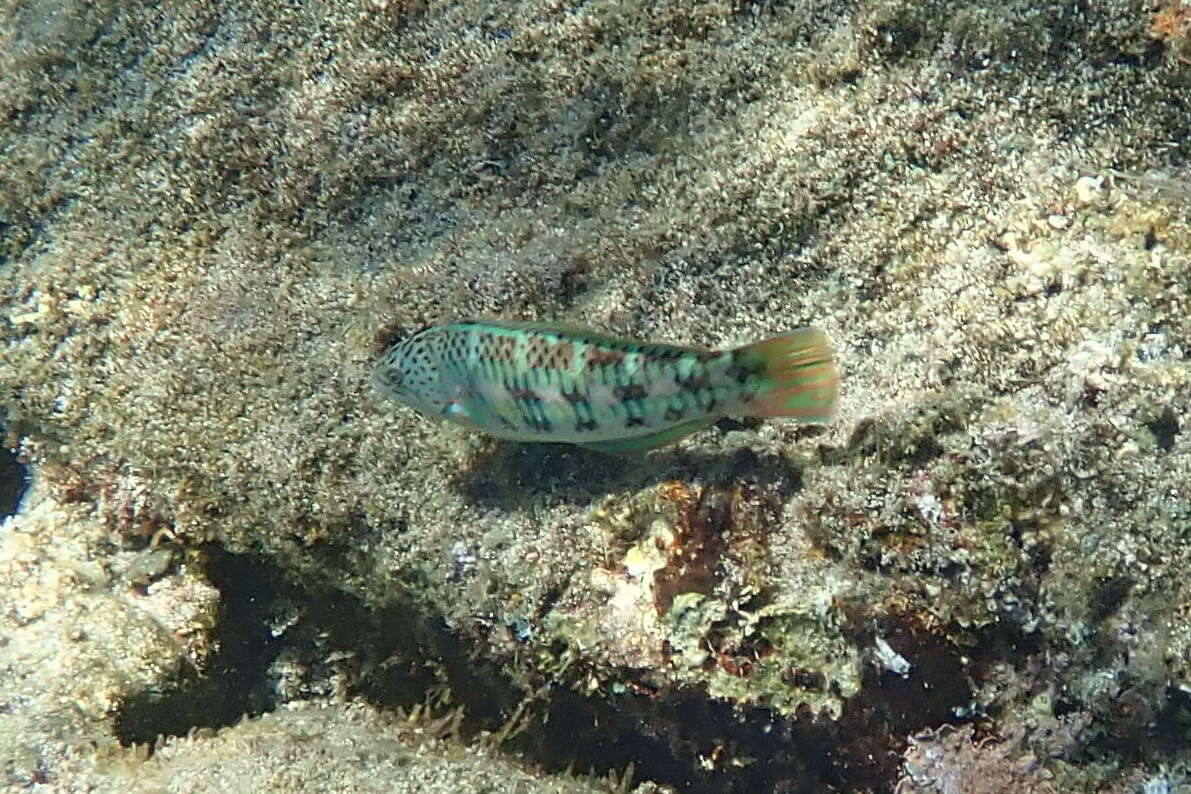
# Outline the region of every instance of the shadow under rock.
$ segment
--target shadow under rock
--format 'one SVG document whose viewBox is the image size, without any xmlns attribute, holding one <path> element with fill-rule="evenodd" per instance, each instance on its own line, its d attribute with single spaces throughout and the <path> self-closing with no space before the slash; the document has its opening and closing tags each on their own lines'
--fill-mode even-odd
<svg viewBox="0 0 1191 794">
<path fill-rule="evenodd" d="M 512 742 L 516 750 L 554 772 L 572 766 L 603 772 L 633 764 L 640 778 L 678 787 L 687 794 L 825 794 L 860 791 L 893 794 L 908 736 L 924 729 L 964 722 L 954 712 L 971 701 L 971 669 L 1001 661 L 1001 656 L 967 662 L 961 650 L 944 639 L 897 618 L 882 627 L 892 643 L 914 657 L 914 667 L 904 676 L 865 664 L 861 691 L 847 700 L 838 719 L 814 714 L 808 705 L 800 708 L 794 717 L 783 717 L 761 706 L 740 706 L 710 695 L 701 688 L 662 687 L 651 691 L 611 696 L 598 692 L 585 695 L 563 687 L 555 688 L 537 713 L 544 730 L 527 730 Z"/>
<path fill-rule="evenodd" d="M 196 728 L 218 728 L 232 725 L 245 716 L 257 716 L 276 707 L 278 699 L 267 672 L 283 646 L 270 632 L 267 617 L 280 592 L 286 588 L 281 570 L 250 558 L 229 553 L 216 543 L 201 547 L 206 577 L 220 591 L 222 607 L 210 641 L 217 650 L 203 673 L 193 668 L 180 671 L 176 681 L 162 688 L 147 689 L 124 700 L 115 718 L 115 732 L 122 745 L 151 744 L 160 736 L 184 736 Z"/>
</svg>

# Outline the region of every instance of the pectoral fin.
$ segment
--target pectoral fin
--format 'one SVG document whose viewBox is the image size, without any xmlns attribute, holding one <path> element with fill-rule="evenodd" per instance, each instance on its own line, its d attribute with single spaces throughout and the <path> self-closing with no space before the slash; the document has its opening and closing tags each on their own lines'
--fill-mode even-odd
<svg viewBox="0 0 1191 794">
<path fill-rule="evenodd" d="M 686 436 L 717 422 L 718 416 L 709 416 L 686 421 L 653 433 L 603 441 L 580 443 L 576 445 L 604 453 L 626 455 L 644 452 L 677 441 Z"/>
</svg>

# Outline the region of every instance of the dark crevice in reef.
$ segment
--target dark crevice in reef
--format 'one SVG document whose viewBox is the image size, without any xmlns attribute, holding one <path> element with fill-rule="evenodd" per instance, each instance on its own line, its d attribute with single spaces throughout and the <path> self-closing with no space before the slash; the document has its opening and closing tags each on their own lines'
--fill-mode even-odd
<svg viewBox="0 0 1191 794">
<path fill-rule="evenodd" d="M 290 583 L 278 568 L 255 558 L 231 554 L 214 543 L 202 548 L 207 579 L 220 591 L 222 611 L 211 639 L 217 650 L 204 672 L 183 671 L 177 684 L 167 689 L 144 692 L 124 702 L 116 721 L 117 735 L 123 744 L 152 743 L 160 736 L 181 736 L 196 728 L 220 728 L 274 709 L 281 700 L 278 666 L 284 654 L 307 672 L 306 679 L 295 683 L 287 698 L 328 695 L 325 683 L 334 675 L 345 672 L 351 693 L 385 708 L 408 708 L 422 703 L 446 682 L 450 685 L 454 704 L 487 719 L 473 730 L 497 728 L 503 716 L 516 708 L 517 696 L 510 684 L 469 659 L 470 647 L 442 628 L 441 618 L 428 620 L 410 605 L 370 611 L 357 598 L 332 590 L 313 591 Z"/>
<path fill-rule="evenodd" d="M 808 713 L 786 720 L 763 708 L 738 709 L 699 690 L 631 687 L 623 694 L 610 694 L 614 681 L 587 695 L 570 687 L 584 676 L 573 671 L 565 683 L 542 687 L 526 704 L 533 720 L 502 747 L 551 772 L 571 768 L 602 774 L 634 765 L 636 777 L 669 784 L 691 794 L 773 794 L 790 791 L 810 794 L 863 790 L 891 793 L 907 734 L 955 720 L 954 709 L 970 702 L 970 663 L 946 640 L 907 623 L 879 625 L 881 637 L 915 664 L 907 677 L 867 665 L 861 693 L 847 702 L 838 721 Z M 450 707 L 463 706 L 462 739 L 502 729 L 526 697 L 499 664 L 483 659 L 476 640 L 460 636 L 411 604 L 371 611 L 357 598 L 331 590 L 312 591 L 287 582 L 277 568 L 212 547 L 205 549 L 209 577 L 224 596 L 224 611 L 218 627 L 219 652 L 204 675 L 190 675 L 170 691 L 146 693 L 125 703 L 117 725 L 123 743 L 152 742 L 160 735 L 183 735 L 197 727 L 221 727 L 276 707 L 279 658 L 293 658 L 315 683 L 311 697 L 328 694 L 316 685 L 337 676 L 348 681 L 348 692 L 384 708 L 410 708 L 450 689 Z M 857 632 L 856 642 L 869 644 L 875 629 Z M 269 628 L 282 624 L 286 628 L 276 636 Z"/>
<path fill-rule="evenodd" d="M 973 647 L 963 649 L 907 616 L 876 617 L 859 609 L 852 638 L 860 647 L 872 647 L 878 636 L 913 665 L 905 675 L 867 663 L 859 693 L 844 703 L 843 713 L 835 721 L 804 710 L 787 720 L 764 708 L 738 708 L 693 689 L 655 690 L 629 686 L 626 695 L 582 694 L 565 687 L 553 688 L 536 708 L 537 727 L 524 731 L 505 747 L 555 772 L 570 767 L 602 773 L 634 765 L 636 777 L 670 785 L 687 794 L 760 794 L 864 791 L 891 794 L 898 775 L 907 737 L 947 723 L 959 724 L 973 697 L 971 681 L 986 676 L 995 664 L 1037 653 L 1036 643 L 1010 627 L 995 627 L 970 638 Z"/>
<path fill-rule="evenodd" d="M 1173 450 L 1175 437 L 1180 431 L 1178 419 L 1169 404 L 1158 417 L 1146 423 L 1147 427 L 1153 435 L 1157 446 L 1162 452 L 1169 452 Z"/>
<path fill-rule="evenodd" d="M 222 594 L 222 612 L 211 637 L 218 649 L 205 673 L 185 672 L 176 686 L 166 690 L 143 692 L 124 703 L 116 722 L 117 735 L 122 744 L 150 743 L 163 735 L 184 735 L 194 728 L 217 728 L 237 723 L 244 715 L 255 716 L 274 708 L 275 704 L 265 673 L 281 647 L 268 630 L 266 619 L 282 585 L 279 571 L 227 552 L 213 543 L 203 548 L 207 578 Z"/>
<path fill-rule="evenodd" d="M 20 461 L 16 453 L 4 447 L 0 447 L 0 518 L 15 514 L 28 487 L 29 473 L 27 469 Z M 0 435 L 3 435 L 3 427 L 0 425 Z"/>
<path fill-rule="evenodd" d="M 569 765 L 598 772 L 621 769 L 633 762 L 637 777 L 671 785 L 688 794 L 776 794 L 781 791 L 808 794 L 848 791 L 893 792 L 907 735 L 945 723 L 960 723 L 954 710 L 970 703 L 969 670 L 962 654 L 942 638 L 908 626 L 884 626 L 889 644 L 913 660 L 914 667 L 905 675 L 866 666 L 860 694 L 847 701 L 837 721 L 805 712 L 792 719 L 779 718 L 765 708 L 738 709 L 696 690 L 661 691 L 623 695 L 608 699 L 563 690 L 552 693 L 541 717 L 546 729 L 526 732 L 513 743 L 518 752 L 555 771 Z"/>
</svg>

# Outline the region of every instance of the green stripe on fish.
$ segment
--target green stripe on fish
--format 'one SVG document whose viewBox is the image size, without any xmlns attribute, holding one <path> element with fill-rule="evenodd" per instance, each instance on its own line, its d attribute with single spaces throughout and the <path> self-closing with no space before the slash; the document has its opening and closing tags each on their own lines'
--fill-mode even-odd
<svg viewBox="0 0 1191 794">
<path fill-rule="evenodd" d="M 791 416 L 807 422 L 829 422 L 836 410 L 840 377 L 825 335 L 816 329 L 801 329 L 739 348 L 718 351 L 656 343 L 643 343 L 567 326 L 475 320 L 429 327 L 394 345 L 378 359 L 373 381 L 381 393 L 426 414 L 512 440 L 573 443 L 608 452 L 638 452 L 673 442 L 726 416 Z"/>
</svg>

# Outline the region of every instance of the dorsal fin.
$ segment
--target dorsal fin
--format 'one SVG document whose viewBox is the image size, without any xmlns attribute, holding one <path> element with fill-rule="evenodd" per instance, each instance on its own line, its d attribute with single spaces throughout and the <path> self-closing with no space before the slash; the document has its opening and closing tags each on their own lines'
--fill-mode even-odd
<svg viewBox="0 0 1191 794">
<path fill-rule="evenodd" d="M 479 319 L 464 322 L 480 326 L 488 326 L 504 330 L 547 333 L 551 333 L 590 344 L 603 346 L 619 350 L 647 350 L 656 354 L 711 354 L 715 352 L 702 347 L 665 343 L 645 342 L 625 337 L 618 337 L 608 333 L 565 322 L 529 322 Z"/>
</svg>

